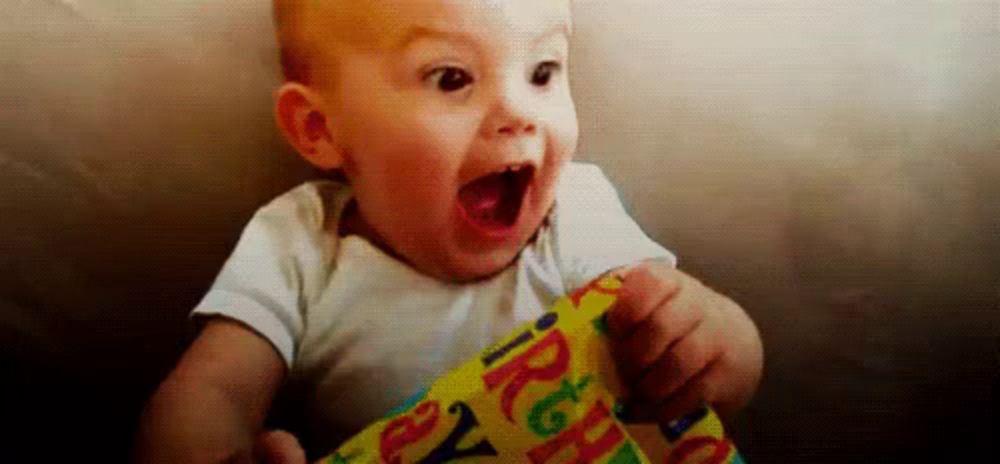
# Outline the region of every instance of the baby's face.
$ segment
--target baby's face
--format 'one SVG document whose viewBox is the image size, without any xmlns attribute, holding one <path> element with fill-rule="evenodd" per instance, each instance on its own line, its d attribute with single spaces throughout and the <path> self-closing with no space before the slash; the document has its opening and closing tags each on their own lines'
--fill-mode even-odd
<svg viewBox="0 0 1000 464">
<path fill-rule="evenodd" d="M 335 80 L 311 83 L 324 100 L 331 137 L 344 157 L 343 169 L 355 191 L 360 217 L 381 244 L 426 274 L 454 282 L 492 275 L 508 266 L 538 229 L 552 204 L 557 176 L 576 148 L 578 128 L 566 70 L 571 18 L 569 0 L 340 0 L 343 9 L 326 26 L 339 29 L 346 40 L 329 41 L 337 68 Z"/>
</svg>

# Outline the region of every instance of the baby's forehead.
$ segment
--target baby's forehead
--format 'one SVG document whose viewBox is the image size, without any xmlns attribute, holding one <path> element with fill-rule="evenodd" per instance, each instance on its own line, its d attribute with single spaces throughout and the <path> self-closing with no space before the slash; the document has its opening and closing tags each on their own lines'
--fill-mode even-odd
<svg viewBox="0 0 1000 464">
<path fill-rule="evenodd" d="M 422 24 L 450 17 L 455 18 L 464 10 L 476 4 L 489 3 L 482 0 L 304 0 L 299 3 L 300 14 L 303 19 L 301 26 L 311 29 L 315 39 L 321 42 L 336 41 L 357 45 L 388 46 L 412 24 Z"/>
<path fill-rule="evenodd" d="M 553 16 L 553 10 L 560 20 L 569 21 L 569 0 L 278 0 L 287 2 L 299 11 L 294 14 L 300 18 L 298 26 L 320 43 L 338 42 L 362 46 L 389 47 L 401 40 L 410 33 L 414 27 L 455 28 L 474 28 L 486 21 L 485 11 L 495 12 L 506 19 L 521 18 L 542 19 Z M 552 6 L 559 6 L 564 8 L 546 8 Z"/>
</svg>

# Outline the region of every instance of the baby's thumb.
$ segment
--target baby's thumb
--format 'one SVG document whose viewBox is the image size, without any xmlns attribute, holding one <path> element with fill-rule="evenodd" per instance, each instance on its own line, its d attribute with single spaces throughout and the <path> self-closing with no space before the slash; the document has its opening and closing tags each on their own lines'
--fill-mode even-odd
<svg viewBox="0 0 1000 464">
<path fill-rule="evenodd" d="M 296 438 L 291 434 L 284 431 L 277 430 L 262 433 L 258 436 L 255 445 L 255 454 L 259 462 L 267 464 L 306 464 L 306 457 L 303 449 Z"/>
</svg>

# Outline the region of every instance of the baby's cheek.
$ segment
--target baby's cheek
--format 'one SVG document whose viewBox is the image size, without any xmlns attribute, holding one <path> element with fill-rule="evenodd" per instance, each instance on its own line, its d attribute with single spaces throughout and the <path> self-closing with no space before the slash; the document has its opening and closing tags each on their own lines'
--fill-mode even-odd
<svg viewBox="0 0 1000 464">
<path fill-rule="evenodd" d="M 561 106 L 554 109 L 549 117 L 548 124 L 550 132 L 550 143 L 555 155 L 561 159 L 567 159 L 571 158 L 576 150 L 579 134 L 579 129 L 576 112 L 570 100 L 568 105 Z"/>
<path fill-rule="evenodd" d="M 447 153 L 464 153 L 480 133 L 484 116 L 483 109 L 475 105 L 460 106 L 452 105 L 429 105 L 416 112 L 413 127 L 414 135 L 418 134 L 428 145 L 434 145 L 440 152 L 444 148 Z"/>
</svg>

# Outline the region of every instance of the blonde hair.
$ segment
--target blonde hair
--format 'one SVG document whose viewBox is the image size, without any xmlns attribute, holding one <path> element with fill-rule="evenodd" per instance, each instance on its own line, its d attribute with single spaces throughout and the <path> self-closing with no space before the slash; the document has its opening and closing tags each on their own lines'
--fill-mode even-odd
<svg viewBox="0 0 1000 464">
<path fill-rule="evenodd" d="M 306 83 L 310 80 L 310 70 L 309 63 L 314 57 L 315 48 L 305 26 L 308 22 L 309 4 L 328 0 L 273 0 L 273 14 L 279 48 L 281 69 L 285 80 Z"/>
</svg>

